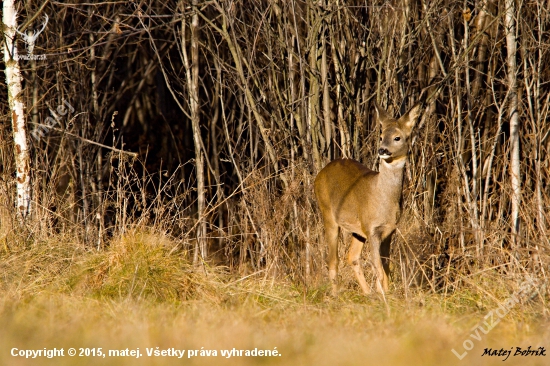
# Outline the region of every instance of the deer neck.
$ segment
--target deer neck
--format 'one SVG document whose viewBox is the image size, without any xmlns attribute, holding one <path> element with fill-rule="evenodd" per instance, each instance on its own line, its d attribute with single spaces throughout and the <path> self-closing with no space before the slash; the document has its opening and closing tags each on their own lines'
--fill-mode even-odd
<svg viewBox="0 0 550 366">
<path fill-rule="evenodd" d="M 384 192 L 386 197 L 395 202 L 400 202 L 401 200 L 403 185 L 404 170 L 407 158 L 403 158 L 389 163 L 385 160 L 381 159 L 379 167 L 379 173 L 377 176 L 377 184 L 379 191 Z"/>
</svg>

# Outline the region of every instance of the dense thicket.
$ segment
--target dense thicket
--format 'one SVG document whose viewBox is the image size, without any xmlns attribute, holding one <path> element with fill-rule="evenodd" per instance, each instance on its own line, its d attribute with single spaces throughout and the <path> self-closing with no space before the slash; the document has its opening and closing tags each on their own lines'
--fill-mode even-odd
<svg viewBox="0 0 550 366">
<path fill-rule="evenodd" d="M 45 60 L 19 60 L 25 78 L 24 95 L 30 133 L 45 125 L 49 116 L 60 122 L 28 137 L 32 145 L 32 234 L 36 236 L 69 229 L 91 247 L 109 246 L 109 238 L 135 224 L 157 225 L 179 240 L 182 250 L 197 261 L 202 258 L 242 271 L 265 270 L 268 275 L 284 274 L 302 280 L 324 268 L 322 234 L 312 190 L 314 176 L 331 158 L 352 157 L 376 168 L 379 127 L 373 122 L 372 103 L 377 101 L 397 117 L 421 98 L 427 102 L 417 130 L 407 171 L 402 225 L 394 247 L 394 274 L 407 282 L 417 272 L 434 285 L 456 279 L 480 266 L 519 273 L 525 269 L 543 276 L 549 268 L 548 209 L 550 202 L 548 158 L 550 147 L 550 1 L 511 2 L 502 0 L 304 1 L 167 1 L 145 0 L 96 2 L 21 1 L 19 24 L 29 23 L 26 31 L 43 27 L 46 13 L 49 19 L 32 52 Z M 14 225 L 14 155 L 6 85 L 2 79 L 0 150 L 2 225 Z M 31 52 L 22 38 L 17 40 L 22 53 Z"/>
</svg>

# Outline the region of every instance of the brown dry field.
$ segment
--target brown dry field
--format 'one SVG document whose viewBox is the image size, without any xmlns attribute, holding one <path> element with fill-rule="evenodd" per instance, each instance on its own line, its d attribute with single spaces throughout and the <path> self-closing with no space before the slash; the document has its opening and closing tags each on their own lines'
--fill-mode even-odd
<svg viewBox="0 0 550 366">
<path fill-rule="evenodd" d="M 8 242 L 15 239 L 4 236 L 1 261 L 0 344 L 0 365 L 158 365 L 179 364 L 202 365 L 251 365 L 270 364 L 293 365 L 503 365 L 504 356 L 483 356 L 485 348 L 512 350 L 512 355 L 505 361 L 505 365 L 547 365 L 549 356 L 513 356 L 517 348 L 550 348 L 550 336 L 545 291 L 533 285 L 522 292 L 521 285 L 490 271 L 470 278 L 470 285 L 449 293 L 437 293 L 424 288 L 413 288 L 405 294 L 395 282 L 385 302 L 379 295 L 361 296 L 349 269 L 342 269 L 342 289 L 337 299 L 330 296 L 327 282 L 321 275 L 307 287 L 284 278 L 275 279 L 259 274 L 239 277 L 220 267 L 196 270 L 179 255 L 170 252 L 171 240 L 161 234 L 132 231 L 114 241 L 110 248 L 102 252 L 84 250 L 67 237 L 55 237 L 39 243 Z M 32 359 L 10 354 L 22 350 L 64 349 L 64 356 L 50 359 L 43 357 Z M 159 350 L 186 350 L 181 359 L 171 356 L 148 356 L 146 351 Z M 246 350 L 277 350 L 277 357 L 244 356 Z M 142 358 L 109 355 L 109 350 L 127 351 L 139 349 Z M 225 357 L 221 351 L 243 350 L 243 356 Z M 515 301 L 508 312 L 497 310 L 515 295 Z M 100 352 L 106 356 L 78 356 L 82 352 Z M 69 347 L 76 350 L 77 356 L 68 356 Z M 464 357 L 460 361 L 452 349 Z M 189 350 L 196 352 L 196 356 L 189 357 Z"/>
</svg>

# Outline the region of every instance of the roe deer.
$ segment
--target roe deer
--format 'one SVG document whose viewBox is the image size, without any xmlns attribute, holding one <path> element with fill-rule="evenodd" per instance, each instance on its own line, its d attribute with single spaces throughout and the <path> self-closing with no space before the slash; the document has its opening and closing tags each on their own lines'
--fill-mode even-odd
<svg viewBox="0 0 550 366">
<path fill-rule="evenodd" d="M 366 282 L 360 262 L 361 251 L 366 238 L 371 245 L 371 260 L 377 279 L 377 290 L 383 294 L 388 288 L 390 242 L 400 216 L 404 169 L 409 149 L 409 138 L 418 117 L 421 105 L 417 104 L 407 113 L 397 120 L 392 118 L 385 110 L 375 104 L 376 116 L 382 129 L 378 154 L 381 159 L 378 173 L 354 160 L 348 159 L 338 159 L 331 162 L 320 171 L 315 180 L 314 188 L 323 219 L 325 231 L 325 239 L 328 245 L 328 256 L 327 260 L 333 296 L 337 294 L 338 248 L 338 229 L 343 228 L 353 234 L 348 256 L 348 262 L 352 267 L 361 288 L 366 295 L 371 292 Z"/>
</svg>

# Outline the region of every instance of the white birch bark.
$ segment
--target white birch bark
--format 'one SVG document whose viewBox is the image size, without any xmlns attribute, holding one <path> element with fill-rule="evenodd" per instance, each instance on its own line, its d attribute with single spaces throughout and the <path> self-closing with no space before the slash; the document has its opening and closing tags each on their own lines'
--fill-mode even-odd
<svg viewBox="0 0 550 366">
<path fill-rule="evenodd" d="M 510 141 L 510 177 L 512 189 L 512 207 L 511 218 L 513 242 L 517 246 L 520 222 L 519 217 L 519 210 L 521 198 L 520 158 L 519 125 L 518 99 L 517 90 L 517 73 L 516 50 L 517 50 L 515 21 L 516 9 L 514 0 L 506 0 L 505 3 L 506 10 L 505 15 L 505 24 L 507 55 L 507 71 L 509 94 Z"/>
<path fill-rule="evenodd" d="M 18 216 L 22 221 L 30 214 L 30 161 L 27 140 L 26 122 L 24 112 L 24 105 L 22 101 L 22 80 L 21 73 L 18 62 L 18 53 L 15 41 L 17 26 L 17 11 L 12 0 L 3 1 L 3 18 L 5 43 L 4 44 L 4 55 L 6 82 L 8 93 L 9 105 L 11 113 L 14 144 L 14 149 L 16 172 L 16 184 L 17 196 L 16 201 Z"/>
</svg>

